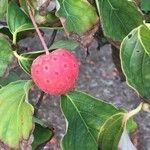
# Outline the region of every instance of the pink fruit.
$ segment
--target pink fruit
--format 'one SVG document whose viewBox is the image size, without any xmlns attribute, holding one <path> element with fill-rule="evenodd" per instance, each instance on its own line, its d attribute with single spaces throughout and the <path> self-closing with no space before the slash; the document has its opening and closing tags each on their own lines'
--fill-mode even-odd
<svg viewBox="0 0 150 150">
<path fill-rule="evenodd" d="M 31 67 L 31 72 L 32 78 L 38 87 L 43 91 L 52 95 L 59 95 L 64 94 L 74 88 L 75 84 L 78 74 L 79 66 L 77 60 L 73 54 L 69 51 L 65 49 L 61 48 L 60 48 L 56 50 L 47 55 L 46 54 L 42 55 L 41 55 L 34 60 Z"/>
</svg>

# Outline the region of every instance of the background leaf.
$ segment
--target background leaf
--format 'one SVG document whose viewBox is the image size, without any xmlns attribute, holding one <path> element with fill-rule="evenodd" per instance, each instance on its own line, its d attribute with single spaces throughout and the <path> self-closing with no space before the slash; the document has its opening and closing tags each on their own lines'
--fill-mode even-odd
<svg viewBox="0 0 150 150">
<path fill-rule="evenodd" d="M 16 41 L 19 42 L 21 40 L 31 36 L 32 38 L 34 35 L 35 31 L 34 27 L 31 28 L 26 30 L 18 33 L 17 36 L 17 37 Z M 12 40 L 13 40 L 13 36 L 8 27 L 7 26 L 4 26 L 0 27 L 0 33 L 2 33 L 6 35 Z M 41 30 L 44 29 L 48 30 L 49 28 L 50 30 L 55 28 L 49 27 L 39 26 L 39 27 Z M 61 30 L 63 28 L 61 27 L 55 27 L 57 30 Z"/>
<path fill-rule="evenodd" d="M 14 0 L 13 0 L 9 3 L 8 7 L 7 18 L 7 23 L 9 27 L 9 28 L 13 35 L 17 35 L 17 33 L 23 31 L 28 30 L 32 28 L 33 28 L 33 26 L 29 18 L 28 17 L 20 8 L 16 3 Z"/>
<path fill-rule="evenodd" d="M 60 27 L 61 25 L 61 23 L 58 17 L 56 17 L 56 15 L 55 11 L 46 11 L 43 17 L 43 14 L 42 16 L 39 9 L 38 2 L 34 0 L 30 0 L 30 6 L 34 15 L 35 20 L 37 24 L 44 27 L 44 26 L 47 27 L 45 26 L 50 27 Z M 19 3 L 21 7 L 28 16 L 29 16 L 28 11 L 26 4 L 26 0 L 19 0 Z"/>
<path fill-rule="evenodd" d="M 150 43 L 150 24 L 144 24 L 145 25 L 140 26 L 139 31 L 139 38 L 142 45 L 146 53 L 147 51 L 147 54 L 150 54 L 150 46 L 149 41 Z M 148 25 L 149 25 L 149 27 L 147 26 Z"/>
<path fill-rule="evenodd" d="M 0 76 L 1 78 L 4 74 L 8 66 L 12 60 L 13 56 L 13 55 L 10 43 L 9 42 L 7 37 L 2 34 L 0 34 Z"/>
<path fill-rule="evenodd" d="M 96 150 L 100 147 L 100 150 L 116 150 L 118 147 L 119 142 L 122 134 L 125 128 L 127 127 L 128 132 L 131 133 L 137 127 L 135 122 L 134 122 L 132 118 L 128 120 L 125 119 L 125 115 L 128 115 L 128 113 L 116 108 L 112 105 L 105 102 L 101 100 L 99 100 L 91 96 L 81 92 L 77 91 L 73 91 L 61 97 L 61 107 L 65 117 L 67 126 L 66 131 L 66 133 L 62 140 L 61 147 L 62 145 L 62 150 Z"/>
<path fill-rule="evenodd" d="M 28 9 L 26 5 L 26 0 L 19 0 L 19 3 L 21 7 L 28 16 Z M 34 11 L 34 9 L 38 7 L 37 1 L 33 0 L 30 0 L 30 5 L 32 9 L 33 13 Z"/>
<path fill-rule="evenodd" d="M 3 15 L 6 13 L 8 2 L 8 0 L 0 0 L 0 18 L 5 16 Z"/>
<path fill-rule="evenodd" d="M 139 28 L 136 28 L 123 40 L 121 47 L 121 58 L 122 68 L 127 79 L 127 81 L 131 87 L 132 87 L 143 97 L 150 99 L 150 68 L 149 70 L 150 64 L 150 57 L 146 52 L 143 47 L 143 46 L 140 41 L 138 36 Z"/>
<path fill-rule="evenodd" d="M 45 51 L 35 51 L 37 52 L 32 52 L 26 53 L 19 55 L 21 56 L 19 60 L 18 60 L 20 65 L 24 71 L 28 74 L 30 74 L 30 70 L 33 60 L 39 56 L 40 55 L 45 53 Z M 51 50 L 59 48 L 65 48 L 69 50 L 73 50 L 78 47 L 78 44 L 73 41 L 69 40 L 61 40 L 54 42 L 53 45 L 48 49 Z"/>
<path fill-rule="evenodd" d="M 101 19 L 100 19 L 104 32 L 106 36 L 113 39 L 114 40 L 120 41 L 132 30 L 136 27 L 143 23 L 143 18 L 141 13 L 140 13 L 138 9 L 135 5 L 133 1 L 125 0 L 118 0 L 120 1 L 114 0 L 96 0 L 96 2 L 99 14 Z"/>
<path fill-rule="evenodd" d="M 130 132 L 132 131 L 134 131 L 132 130 L 136 128 L 136 126 L 135 122 L 131 119 L 129 120 L 124 120 L 124 117 L 125 113 L 120 113 L 116 114 L 112 116 L 108 119 L 107 120 L 101 129 L 100 134 L 99 140 L 99 144 L 100 150 L 116 150 L 118 149 L 118 145 L 121 137 L 126 127 L 125 128 L 125 124 L 127 123 L 127 128 Z M 127 133 L 129 133 L 128 130 Z M 125 121 L 129 121 L 127 122 Z M 126 146 L 125 144 L 124 146 Z"/>
<path fill-rule="evenodd" d="M 65 150 L 80 150 L 78 149 L 85 150 L 97 150 L 98 148 L 98 139 L 100 130 L 102 126 L 109 117 L 117 113 L 119 113 L 122 111 L 109 104 L 104 102 L 104 101 L 96 99 L 93 97 L 84 93 L 76 91 L 74 91 L 62 96 L 61 101 L 61 107 L 63 112 L 66 119 L 67 126 L 66 133 L 62 141 L 62 149 Z"/>
<path fill-rule="evenodd" d="M 35 128 L 33 132 L 34 140 L 32 144 L 32 149 L 34 150 L 38 149 L 36 148 L 40 146 L 40 145 L 45 143 L 46 142 L 47 142 L 52 138 L 53 134 L 53 133 L 49 128 L 45 127 L 43 127 L 45 126 L 38 123 L 35 123 Z"/>
<path fill-rule="evenodd" d="M 34 112 L 32 105 L 31 106 L 28 102 L 28 92 L 32 85 L 32 81 L 21 80 L 9 84 L 6 86 L 0 89 L 0 116 L 1 120 L 0 125 L 0 141 L 10 148 L 15 149 L 20 149 L 19 144 L 24 140 L 28 140 L 29 137 L 32 130 L 33 125 L 32 120 L 33 110 Z"/>
<path fill-rule="evenodd" d="M 55 41 L 51 47 L 49 48 L 51 49 L 64 48 L 69 49 L 67 50 L 72 50 L 73 51 L 74 50 L 79 46 L 78 43 L 75 42 L 75 41 L 67 39 L 63 39 L 61 40 Z"/>
<path fill-rule="evenodd" d="M 57 0 L 57 12 L 58 16 L 60 19 L 64 27 L 68 32 L 83 33 L 87 31 L 94 25 L 95 25 L 98 20 L 98 19 L 95 8 L 91 5 L 90 4 L 87 0 L 77 0 L 79 1 L 73 0 Z"/>
<path fill-rule="evenodd" d="M 123 121 L 123 117 L 124 117 L 123 113 L 120 113 L 116 114 L 109 118 L 104 125 L 101 130 L 102 130 L 100 134 L 99 140 L 100 142 L 99 141 L 100 146 L 99 146 L 101 150 L 116 150 L 118 149 L 118 145 L 121 135 L 123 131 L 124 130 L 122 125 Z"/>
<path fill-rule="evenodd" d="M 150 1 L 148 0 L 140 0 L 140 6 L 142 10 L 146 12 L 150 11 Z"/>
</svg>

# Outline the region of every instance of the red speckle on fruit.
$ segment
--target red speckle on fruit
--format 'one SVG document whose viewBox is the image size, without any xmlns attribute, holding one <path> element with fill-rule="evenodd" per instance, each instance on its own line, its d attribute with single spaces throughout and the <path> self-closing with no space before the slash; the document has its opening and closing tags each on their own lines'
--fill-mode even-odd
<svg viewBox="0 0 150 150">
<path fill-rule="evenodd" d="M 55 57 L 52 59 L 55 61 L 58 59 Z"/>
<path fill-rule="evenodd" d="M 48 66 L 45 66 L 45 70 L 48 70 Z"/>
<path fill-rule="evenodd" d="M 47 55 L 42 55 L 36 58 L 33 62 L 31 68 L 31 72 L 32 78 L 38 87 L 45 92 L 50 94 L 53 95 L 61 95 L 66 93 L 74 88 L 75 84 L 78 74 L 79 66 L 77 60 L 73 54 L 69 51 L 65 49 L 61 48 L 54 51 Z"/>
<path fill-rule="evenodd" d="M 64 64 L 64 68 L 67 68 L 67 64 Z"/>
<path fill-rule="evenodd" d="M 65 54 L 63 52 L 62 56 L 65 57 Z"/>
<path fill-rule="evenodd" d="M 49 84 L 51 82 L 48 80 L 45 81 Z"/>
<path fill-rule="evenodd" d="M 59 73 L 57 72 L 54 73 L 57 75 L 59 75 Z"/>
</svg>

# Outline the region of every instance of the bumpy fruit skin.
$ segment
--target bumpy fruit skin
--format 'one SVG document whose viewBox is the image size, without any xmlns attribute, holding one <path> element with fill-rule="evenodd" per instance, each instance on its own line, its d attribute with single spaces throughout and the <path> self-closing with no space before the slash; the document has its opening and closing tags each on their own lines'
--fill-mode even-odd
<svg viewBox="0 0 150 150">
<path fill-rule="evenodd" d="M 34 60 L 31 67 L 31 74 L 32 78 L 38 87 L 43 91 L 52 95 L 61 95 L 66 93 L 74 88 L 77 77 L 78 76 L 79 68 L 78 62 L 74 55 L 69 51 L 65 49 L 61 48 L 60 48 L 56 50 L 47 55 L 46 54 L 42 55 L 41 55 Z"/>
</svg>

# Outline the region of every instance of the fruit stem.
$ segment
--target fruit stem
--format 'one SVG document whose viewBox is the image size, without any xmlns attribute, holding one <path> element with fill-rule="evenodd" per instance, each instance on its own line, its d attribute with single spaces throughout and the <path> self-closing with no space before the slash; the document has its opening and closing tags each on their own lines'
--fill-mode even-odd
<svg viewBox="0 0 150 150">
<path fill-rule="evenodd" d="M 45 41 L 38 27 L 34 18 L 33 13 L 30 6 L 29 0 L 27 0 L 26 3 L 28 9 L 29 15 L 34 27 L 35 27 L 35 29 L 38 35 L 44 49 L 46 53 L 47 56 L 49 53 L 49 51 Z"/>
</svg>

